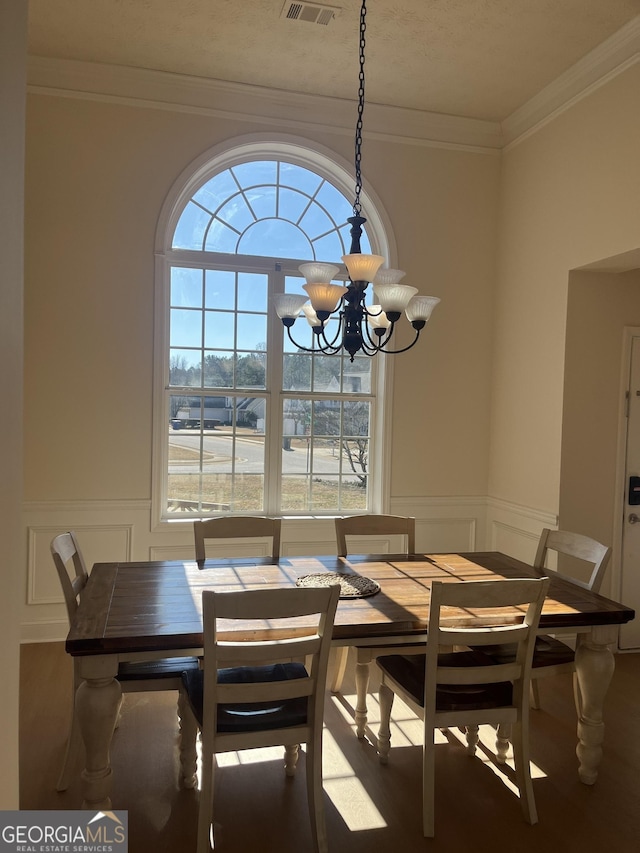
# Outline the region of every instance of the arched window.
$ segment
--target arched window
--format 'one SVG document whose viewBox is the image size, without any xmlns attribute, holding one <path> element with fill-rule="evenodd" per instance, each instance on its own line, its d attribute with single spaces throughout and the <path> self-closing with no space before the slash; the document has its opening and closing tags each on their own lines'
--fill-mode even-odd
<svg viewBox="0 0 640 853">
<path fill-rule="evenodd" d="M 156 409 L 159 426 L 156 433 L 157 500 L 160 520 L 174 519 L 188 512 L 203 516 L 228 513 L 307 515 L 365 512 L 379 505 L 379 478 L 372 478 L 370 462 L 375 445 L 377 358 L 315 355 L 304 351 L 312 342 L 311 328 L 303 318 L 293 326 L 297 347 L 283 335 L 282 325 L 270 307 L 270 296 L 284 292 L 301 292 L 305 281 L 296 267 L 313 259 L 340 263 L 350 244 L 348 219 L 353 209 L 335 177 L 312 160 L 306 163 L 283 146 L 284 153 L 261 153 L 239 148 L 194 168 L 161 222 L 163 247 L 160 253 L 158 330 L 161 403 Z M 369 235 L 363 233 L 362 252 L 372 251 Z"/>
</svg>

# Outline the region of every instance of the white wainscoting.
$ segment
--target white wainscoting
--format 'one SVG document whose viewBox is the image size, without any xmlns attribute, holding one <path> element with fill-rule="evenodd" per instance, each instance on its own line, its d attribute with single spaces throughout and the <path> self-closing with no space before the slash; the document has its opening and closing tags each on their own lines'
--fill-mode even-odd
<svg viewBox="0 0 640 853">
<path fill-rule="evenodd" d="M 67 632 L 66 612 L 49 549 L 51 539 L 60 532 L 75 530 L 88 567 L 97 562 L 144 560 L 192 559 L 194 555 L 191 521 L 175 522 L 168 531 L 151 533 L 151 505 L 149 501 L 76 501 L 25 503 L 23 514 L 25 534 L 28 546 L 24 588 L 25 594 L 21 625 L 22 642 L 44 642 L 64 639 Z M 438 553 L 479 550 L 499 550 L 526 561 L 532 561 L 541 528 L 557 526 L 555 515 L 489 498 L 473 497 L 397 497 L 390 500 L 389 513 L 416 517 L 416 546 L 419 551 Z M 337 553 L 333 518 L 284 518 L 282 531 L 281 554 L 287 556 Z M 398 547 L 392 538 L 382 536 L 373 540 L 363 541 L 361 550 L 354 541 L 352 547 L 363 552 L 390 553 Z M 221 550 L 220 555 L 242 555 L 243 551 L 239 548 Z"/>
</svg>

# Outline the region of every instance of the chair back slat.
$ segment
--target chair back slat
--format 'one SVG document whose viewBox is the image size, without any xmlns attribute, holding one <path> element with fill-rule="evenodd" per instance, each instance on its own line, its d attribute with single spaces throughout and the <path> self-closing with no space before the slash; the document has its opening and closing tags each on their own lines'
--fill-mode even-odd
<svg viewBox="0 0 640 853">
<path fill-rule="evenodd" d="M 437 684 L 488 684 L 504 681 L 514 681 L 514 705 L 521 705 L 524 689 L 522 685 L 529 680 L 536 632 L 544 599 L 549 583 L 548 578 L 455 583 L 432 582 L 425 664 L 425 708 L 427 714 L 435 715 Z M 482 665 L 448 666 L 448 655 L 440 656 L 442 645 L 468 646 L 472 637 L 474 646 L 501 641 L 500 633 L 509 637 L 509 642 L 517 644 L 515 659 L 507 664 L 491 662 L 490 658 L 482 656 Z M 465 609 L 477 624 L 472 632 L 463 627 L 460 631 L 448 626 L 442 631 L 441 622 L 451 620 Z M 502 610 L 503 632 L 497 627 L 498 609 Z M 482 623 L 486 618 L 488 624 L 483 628 Z M 521 623 L 514 627 L 514 619 Z"/>
<path fill-rule="evenodd" d="M 552 530 L 545 527 L 541 534 L 534 563 L 535 567 L 545 574 L 552 570 L 548 569 L 546 565 L 548 552 L 552 551 L 588 563 L 592 566 L 589 577 L 586 581 L 561 572 L 555 574 L 581 587 L 599 593 L 612 552 L 611 548 L 587 536 L 563 530 Z"/>
<path fill-rule="evenodd" d="M 78 546 L 77 540 L 74 531 L 58 534 L 52 541 L 50 547 L 54 563 L 58 574 L 64 597 L 70 625 L 79 604 L 79 598 L 87 583 L 88 575 L 82 555 Z"/>
<path fill-rule="evenodd" d="M 348 553 L 346 536 L 403 536 L 406 544 L 405 554 L 415 554 L 415 518 L 400 516 L 367 514 L 369 515 L 351 516 L 335 519 L 335 524 L 338 556 L 346 557 Z"/>
<path fill-rule="evenodd" d="M 250 516 L 225 516 L 193 522 L 196 560 L 201 561 L 206 560 L 206 540 L 259 539 L 267 538 L 271 540 L 270 558 L 275 562 L 279 560 L 280 552 L 281 519 Z"/>
</svg>

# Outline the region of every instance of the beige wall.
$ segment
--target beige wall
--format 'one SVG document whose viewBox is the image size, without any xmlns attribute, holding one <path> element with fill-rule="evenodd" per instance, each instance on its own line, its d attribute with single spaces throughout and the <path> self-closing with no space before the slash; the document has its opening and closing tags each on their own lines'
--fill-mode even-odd
<svg viewBox="0 0 640 853">
<path fill-rule="evenodd" d="M 26 500 L 55 501 L 149 499 L 151 494 L 151 452 L 154 234 L 161 205 L 177 176 L 204 151 L 223 140 L 256 131 L 268 133 L 268 125 L 95 101 L 31 94 L 28 102 L 26 223 Z M 498 155 L 372 140 L 366 142 L 364 170 L 393 224 L 405 281 L 443 299 L 426 331 L 422 345 L 395 360 L 391 496 L 478 495 L 486 494 L 491 340 L 491 308 L 499 164 Z M 350 135 L 313 132 L 309 137 L 350 160 L 352 143 Z"/>
<path fill-rule="evenodd" d="M 588 272 L 571 273 L 568 294 L 567 324 L 562 435 L 562 453 L 560 499 L 560 523 L 562 527 L 587 534 L 604 542 L 613 543 L 616 537 L 614 509 L 616 501 L 616 484 L 620 415 L 622 406 L 621 381 L 623 346 L 623 331 L 625 326 L 640 326 L 640 272 L 634 271 L 616 275 Z"/>
<path fill-rule="evenodd" d="M 640 112 L 637 108 L 640 85 L 640 65 L 635 65 L 503 153 L 501 188 L 500 231 L 495 332 L 489 494 L 496 498 L 551 512 L 558 511 L 560 491 L 562 416 L 569 271 L 580 266 L 639 247 L 638 204 L 640 185 Z"/>
</svg>

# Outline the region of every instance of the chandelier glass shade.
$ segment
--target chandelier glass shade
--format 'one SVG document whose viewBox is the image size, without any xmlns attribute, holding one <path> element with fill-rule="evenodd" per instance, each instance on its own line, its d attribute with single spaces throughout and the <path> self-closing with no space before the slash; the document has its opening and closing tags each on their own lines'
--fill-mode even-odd
<svg viewBox="0 0 640 853">
<path fill-rule="evenodd" d="M 348 353 L 352 362 L 357 354 L 371 356 L 381 352 L 397 354 L 414 347 L 434 308 L 440 301 L 439 297 L 418 295 L 417 288 L 399 283 L 406 273 L 402 270 L 382 268 L 385 259 L 379 255 L 361 253 L 360 237 L 366 220 L 362 215 L 360 198 L 362 187 L 361 161 L 362 157 L 362 134 L 365 87 L 364 65 L 365 61 L 366 1 L 362 0 L 360 16 L 358 109 L 355 138 L 355 196 L 353 216 L 349 217 L 351 240 L 350 253 L 341 257 L 349 280 L 345 284 L 333 282 L 336 277 L 345 277 L 339 266 L 327 263 L 311 262 L 300 265 L 299 270 L 306 279 L 305 295 L 286 293 L 274 296 L 275 311 L 281 320 L 290 340 L 298 350 L 328 354 Z M 407 345 L 394 349 L 390 346 L 396 325 L 403 313 L 415 331 L 414 339 Z M 293 339 L 292 328 L 302 312 L 313 332 L 311 347 L 302 346 Z M 327 337 L 328 323 L 332 317 L 338 318 L 337 329 L 332 338 Z M 366 306 L 367 288 L 372 282 L 376 304 Z"/>
</svg>

